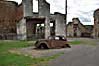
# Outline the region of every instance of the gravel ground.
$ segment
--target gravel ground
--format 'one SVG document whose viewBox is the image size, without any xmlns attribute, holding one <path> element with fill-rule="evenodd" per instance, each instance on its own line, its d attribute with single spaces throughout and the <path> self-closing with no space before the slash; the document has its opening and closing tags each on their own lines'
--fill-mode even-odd
<svg viewBox="0 0 99 66">
<path fill-rule="evenodd" d="M 65 53 L 61 56 L 48 62 L 48 66 L 99 66 L 99 41 L 98 39 L 94 39 L 82 38 L 68 38 L 68 41 L 81 40 L 96 41 L 98 41 L 97 44 L 97 46 L 90 46 L 81 44 L 81 45 L 72 46 L 72 48 L 67 48 L 55 49 L 41 50 L 34 49 L 35 47 L 34 46 L 20 49 L 19 50 L 15 50 L 15 52 L 23 54 L 28 55 L 34 58 L 35 57 L 40 57 L 51 56 L 61 52 L 63 52 Z M 14 50 L 13 51 L 11 50 L 10 52 L 13 52 Z"/>
<path fill-rule="evenodd" d="M 99 44 L 98 46 L 99 42 L 97 42 L 97 46 L 80 45 L 74 46 L 70 49 L 72 50 L 68 52 L 66 51 L 64 51 L 64 55 L 57 58 L 53 60 L 49 61 L 49 62 L 48 66 L 99 66 Z M 94 39 L 95 40 L 91 39 L 83 39 L 86 40 L 92 40 L 90 41 L 94 40 L 92 41 L 98 41 Z"/>
<path fill-rule="evenodd" d="M 28 55 L 34 58 L 39 57 L 46 57 L 54 55 L 65 51 L 69 52 L 71 49 L 72 48 L 67 48 L 55 49 L 49 49 L 45 50 L 35 49 L 35 47 L 34 46 L 30 47 L 24 48 L 17 50 L 21 52 L 19 53 L 25 54 L 23 55 Z"/>
</svg>

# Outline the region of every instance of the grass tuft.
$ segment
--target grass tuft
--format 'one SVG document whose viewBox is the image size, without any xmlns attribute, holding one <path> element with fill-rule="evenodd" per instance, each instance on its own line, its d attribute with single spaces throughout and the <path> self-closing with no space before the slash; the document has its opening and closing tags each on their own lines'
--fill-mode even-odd
<svg viewBox="0 0 99 66">
<path fill-rule="evenodd" d="M 74 41 L 69 41 L 69 44 L 72 45 L 77 45 L 81 44 L 81 41 L 76 41 L 78 40 Z"/>
<path fill-rule="evenodd" d="M 29 43 L 26 41 L 0 41 L 0 52 L 10 50 L 8 49 L 21 48 L 26 47 L 33 46 L 33 43 Z"/>
<path fill-rule="evenodd" d="M 82 44 L 87 45 L 96 46 L 96 43 L 98 42 L 86 40 L 76 40 L 74 41 L 69 41 L 69 44 L 72 45 L 78 45 Z"/>
</svg>

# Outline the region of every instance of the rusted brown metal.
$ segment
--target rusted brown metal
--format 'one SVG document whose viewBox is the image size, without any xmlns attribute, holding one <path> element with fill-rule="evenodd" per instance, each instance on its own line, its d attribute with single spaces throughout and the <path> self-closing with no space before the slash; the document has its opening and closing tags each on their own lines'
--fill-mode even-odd
<svg viewBox="0 0 99 66">
<path fill-rule="evenodd" d="M 49 36 L 48 39 L 43 39 L 37 40 L 35 44 L 36 48 L 46 49 L 51 48 L 59 48 L 57 47 L 64 48 L 70 48 L 71 46 L 67 43 L 67 39 L 63 36 Z"/>
</svg>

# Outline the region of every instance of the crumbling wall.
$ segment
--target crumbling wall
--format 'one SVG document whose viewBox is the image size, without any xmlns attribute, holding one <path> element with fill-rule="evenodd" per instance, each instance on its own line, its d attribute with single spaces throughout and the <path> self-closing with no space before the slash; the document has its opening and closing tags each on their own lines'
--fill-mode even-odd
<svg viewBox="0 0 99 66">
<path fill-rule="evenodd" d="M 23 13 L 24 17 L 29 16 L 33 16 L 33 0 L 22 0 L 23 9 Z"/>
<path fill-rule="evenodd" d="M 66 36 L 66 26 L 64 18 L 65 15 L 64 15 L 60 13 L 56 12 L 55 15 L 55 35 L 61 35 Z"/>
<path fill-rule="evenodd" d="M 0 1 L 0 33 L 16 33 L 16 22 L 17 20 L 16 21 L 17 8 L 18 4 L 16 2 L 10 1 Z"/>
<path fill-rule="evenodd" d="M 93 37 L 95 38 L 99 38 L 99 9 L 98 9 L 94 11 L 94 24 Z"/>
<path fill-rule="evenodd" d="M 16 16 L 17 22 L 23 18 L 23 9 L 22 2 L 21 4 L 17 6 L 17 11 Z"/>
<path fill-rule="evenodd" d="M 47 37 L 50 36 L 50 4 L 45 1 L 47 0 L 38 0 L 38 4 L 39 8 L 38 6 L 39 14 L 40 19 L 41 18 L 45 18 L 45 23 L 44 21 L 45 25 L 45 38 L 49 38 Z"/>
<path fill-rule="evenodd" d="M 70 22 L 67 26 L 67 32 L 68 36 L 77 37 L 90 37 L 91 35 L 90 29 L 89 31 L 86 27 L 85 29 L 85 27 L 80 21 L 78 18 L 73 18 L 71 24 Z"/>
<path fill-rule="evenodd" d="M 74 36 L 74 31 L 73 26 L 73 22 L 69 22 L 66 27 L 67 27 L 67 36 L 72 37 Z"/>
</svg>

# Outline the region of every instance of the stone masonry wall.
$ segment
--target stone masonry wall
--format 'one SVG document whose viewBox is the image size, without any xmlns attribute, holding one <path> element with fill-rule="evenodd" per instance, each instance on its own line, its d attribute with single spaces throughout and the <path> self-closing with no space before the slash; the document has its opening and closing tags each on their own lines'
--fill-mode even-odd
<svg viewBox="0 0 99 66">
<path fill-rule="evenodd" d="M 99 38 L 99 9 L 98 9 L 94 11 L 94 26 L 93 37 L 95 38 Z"/>
<path fill-rule="evenodd" d="M 61 35 L 66 36 L 66 30 L 65 26 L 64 15 L 56 12 L 55 15 L 55 35 Z"/>
<path fill-rule="evenodd" d="M 45 25 L 45 38 L 49 38 L 47 37 L 50 36 L 50 4 L 45 1 L 47 0 L 38 0 L 38 4 L 39 8 L 38 6 L 39 13 L 39 17 L 43 18 L 41 17 L 45 18 L 45 23 L 44 21 Z"/>
<path fill-rule="evenodd" d="M 17 8 L 17 12 L 16 16 L 17 22 L 21 19 L 23 18 L 23 7 L 21 3 Z"/>
<path fill-rule="evenodd" d="M 23 9 L 23 13 L 24 17 L 29 16 L 33 16 L 33 0 L 22 0 Z"/>
<path fill-rule="evenodd" d="M 8 1 L 0 1 L 0 33 L 16 33 L 16 20 L 17 22 L 16 18 L 17 8 L 18 4 L 16 2 Z"/>
</svg>

